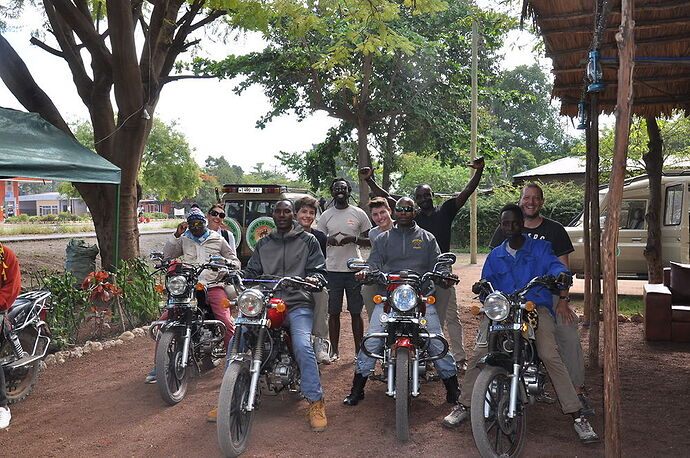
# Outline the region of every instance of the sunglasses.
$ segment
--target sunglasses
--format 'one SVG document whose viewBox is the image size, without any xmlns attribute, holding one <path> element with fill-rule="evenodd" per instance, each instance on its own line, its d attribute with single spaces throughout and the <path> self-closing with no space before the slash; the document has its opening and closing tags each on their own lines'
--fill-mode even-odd
<svg viewBox="0 0 690 458">
<path fill-rule="evenodd" d="M 226 216 L 224 212 L 219 212 L 215 210 L 211 210 L 209 213 L 209 215 L 214 216 L 218 216 L 221 218 L 225 218 L 225 216 Z"/>
<path fill-rule="evenodd" d="M 412 212 L 414 211 L 414 207 L 410 206 L 396 206 L 395 209 L 396 212 Z"/>
<path fill-rule="evenodd" d="M 200 220 L 196 220 L 196 221 L 188 223 L 188 227 L 193 228 L 201 227 L 205 226 L 205 222 L 204 222 Z"/>
</svg>

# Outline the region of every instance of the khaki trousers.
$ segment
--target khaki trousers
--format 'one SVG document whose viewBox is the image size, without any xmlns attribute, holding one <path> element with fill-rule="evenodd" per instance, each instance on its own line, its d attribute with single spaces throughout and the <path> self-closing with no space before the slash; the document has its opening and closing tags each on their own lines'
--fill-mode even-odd
<svg viewBox="0 0 690 458">
<path fill-rule="evenodd" d="M 441 322 L 442 329 L 447 328 L 446 336 L 448 337 L 450 350 L 457 363 L 467 359 L 467 354 L 464 348 L 464 340 L 462 326 L 458 309 L 456 293 L 455 287 L 445 288 L 437 287 L 435 292 L 436 300 L 436 306 Z"/>
</svg>

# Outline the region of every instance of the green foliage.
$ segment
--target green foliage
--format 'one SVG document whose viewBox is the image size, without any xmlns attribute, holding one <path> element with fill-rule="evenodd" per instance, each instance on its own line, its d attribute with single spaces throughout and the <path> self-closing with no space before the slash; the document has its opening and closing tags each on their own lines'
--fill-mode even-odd
<svg viewBox="0 0 690 458">
<path fill-rule="evenodd" d="M 57 220 L 61 222 L 68 221 L 78 221 L 81 219 L 76 215 L 71 214 L 73 213 L 67 212 L 59 212 L 57 216 Z"/>
<path fill-rule="evenodd" d="M 570 183 L 538 183 L 543 189 L 545 201 L 541 214 L 564 225 L 568 224 L 582 212 L 584 200 L 584 187 Z M 478 195 L 477 204 L 477 220 L 478 246 L 488 246 L 499 223 L 500 217 L 499 211 L 506 203 L 518 203 L 521 187 L 508 185 L 500 187 L 495 187 L 491 193 L 483 193 Z M 460 211 L 454 220 L 452 236 L 454 244 L 465 247 L 469 246 L 469 205 L 465 205 Z"/>
<path fill-rule="evenodd" d="M 75 343 L 80 326 L 84 322 L 89 305 L 89 292 L 74 286 L 77 282 L 76 278 L 69 272 L 42 269 L 38 272 L 31 273 L 31 284 L 36 284 L 38 289 L 52 292 L 51 303 L 52 310 L 47 314 L 47 322 L 52 334 L 53 344 L 59 349 Z"/>
<path fill-rule="evenodd" d="M 403 194 L 411 195 L 415 187 L 419 184 L 429 184 L 436 193 L 456 193 L 461 191 L 466 185 L 470 178 L 470 168 L 459 166 L 452 167 L 443 165 L 440 160 L 434 156 L 428 157 L 410 153 L 401 156 L 401 174 L 399 179 L 395 180 L 394 186 L 398 193 Z"/>
<path fill-rule="evenodd" d="M 160 295 L 155 289 L 155 280 L 146 262 L 139 258 L 131 258 L 133 259 L 121 262 L 117 275 L 117 287 L 122 290 L 120 298 L 123 312 L 129 323 L 133 326 L 139 325 L 143 323 L 148 323 L 158 316 Z"/>
<path fill-rule="evenodd" d="M 169 217 L 168 213 L 162 212 L 145 212 L 144 211 L 143 216 L 152 219 L 168 219 Z"/>
<path fill-rule="evenodd" d="M 618 312 L 623 315 L 628 316 L 638 313 L 644 313 L 644 305 L 642 297 L 638 296 L 624 296 L 618 295 Z"/>
</svg>

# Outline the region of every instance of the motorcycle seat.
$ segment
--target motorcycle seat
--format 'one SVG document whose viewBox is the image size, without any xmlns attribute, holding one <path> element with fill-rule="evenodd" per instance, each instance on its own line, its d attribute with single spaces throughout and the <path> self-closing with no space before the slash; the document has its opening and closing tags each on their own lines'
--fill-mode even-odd
<svg viewBox="0 0 690 458">
<path fill-rule="evenodd" d="M 27 313 L 34 301 L 19 297 L 15 301 L 10 308 L 8 313 L 8 317 L 11 321 L 15 322 L 19 315 L 23 315 Z"/>
</svg>

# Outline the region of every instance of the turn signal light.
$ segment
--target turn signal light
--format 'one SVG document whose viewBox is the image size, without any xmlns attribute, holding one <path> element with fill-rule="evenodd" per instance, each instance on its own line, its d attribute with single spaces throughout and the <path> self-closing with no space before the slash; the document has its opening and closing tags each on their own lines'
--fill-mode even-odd
<svg viewBox="0 0 690 458">
<path fill-rule="evenodd" d="M 481 309 L 479 306 L 475 305 L 474 304 L 471 308 L 471 311 L 472 315 L 476 316 L 480 314 Z"/>
<path fill-rule="evenodd" d="M 436 300 L 434 296 L 427 296 L 425 300 L 426 303 L 431 305 L 435 304 Z"/>
<path fill-rule="evenodd" d="M 524 310 L 528 311 L 532 311 L 536 309 L 536 305 L 534 302 L 530 301 L 527 301 L 524 306 Z"/>
<path fill-rule="evenodd" d="M 165 290 L 164 286 L 159 284 L 155 286 L 155 288 L 158 293 L 163 293 Z"/>
<path fill-rule="evenodd" d="M 196 283 L 195 288 L 198 291 L 202 291 L 204 289 L 204 285 L 201 283 Z"/>
<path fill-rule="evenodd" d="M 230 300 L 226 298 L 227 299 L 223 299 L 221 302 L 222 307 L 226 308 L 230 308 L 230 307 L 232 304 Z"/>
<path fill-rule="evenodd" d="M 383 297 L 380 295 L 376 295 L 373 297 L 373 301 L 375 304 L 379 304 L 383 302 Z"/>
<path fill-rule="evenodd" d="M 270 302 L 278 312 L 285 312 L 286 308 L 286 304 L 282 299 L 274 298 L 270 300 Z"/>
</svg>

